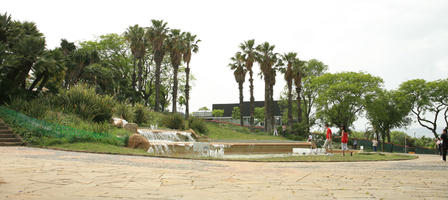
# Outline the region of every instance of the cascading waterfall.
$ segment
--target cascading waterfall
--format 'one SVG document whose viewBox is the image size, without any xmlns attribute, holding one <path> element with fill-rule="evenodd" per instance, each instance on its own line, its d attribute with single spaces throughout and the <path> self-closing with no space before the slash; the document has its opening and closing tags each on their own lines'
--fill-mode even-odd
<svg viewBox="0 0 448 200">
<path fill-rule="evenodd" d="M 205 142 L 196 142 L 191 133 L 182 131 L 168 130 L 139 129 L 137 132 L 147 138 L 150 144 L 148 151 L 149 153 L 160 154 L 186 153 L 192 153 L 199 154 L 202 156 L 217 157 L 221 157 L 224 155 L 224 151 L 225 145 L 220 145 L 212 144 Z"/>
</svg>

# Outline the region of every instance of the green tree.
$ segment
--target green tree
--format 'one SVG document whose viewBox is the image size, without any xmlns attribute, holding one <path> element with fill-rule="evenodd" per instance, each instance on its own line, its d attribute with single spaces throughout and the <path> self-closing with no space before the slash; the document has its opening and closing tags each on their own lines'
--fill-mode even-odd
<svg viewBox="0 0 448 200">
<path fill-rule="evenodd" d="M 294 65 L 298 65 L 299 61 L 297 57 L 297 53 L 293 52 L 290 52 L 283 55 L 282 54 L 282 59 L 285 64 L 286 62 L 286 68 L 283 68 L 282 71 L 284 74 L 284 78 L 287 84 L 287 115 L 288 121 L 287 119 L 287 124 L 290 129 L 292 129 L 293 119 L 292 112 L 293 114 L 292 107 L 292 88 L 294 75 L 293 68 L 294 70 Z M 300 100 L 300 95 L 298 95 L 298 99 Z M 302 115 L 300 111 L 298 115 Z"/>
<path fill-rule="evenodd" d="M 239 92 L 239 107 L 242 108 L 243 104 L 243 85 L 245 81 L 245 78 L 247 71 L 245 67 L 244 68 L 243 57 L 241 53 L 242 52 L 237 52 L 234 57 L 231 58 L 232 63 L 229 64 L 231 70 L 234 70 L 234 74 L 235 80 L 238 84 Z M 243 126 L 243 118 L 240 117 L 240 125 Z M 241 112 L 240 115 L 242 115 Z"/>
<path fill-rule="evenodd" d="M 254 114 L 255 119 L 259 122 L 264 122 L 265 120 L 265 108 L 263 107 L 257 107 L 253 110 L 255 111 Z"/>
<path fill-rule="evenodd" d="M 278 63 L 278 58 L 277 53 L 274 53 L 275 46 L 271 45 L 267 42 L 259 45 L 256 48 L 255 60 L 259 63 L 261 70 L 261 75 L 263 76 L 265 83 L 265 132 L 272 132 L 274 124 L 273 109 L 273 87 L 275 84 L 276 71 L 276 67 Z"/>
<path fill-rule="evenodd" d="M 178 83 L 178 73 L 179 67 L 182 61 L 182 53 L 184 52 L 185 46 L 184 33 L 182 32 L 178 29 L 172 29 L 170 33 L 167 41 L 167 45 L 170 53 L 171 64 L 173 69 L 173 80 L 172 101 L 172 113 L 176 113 L 177 111 L 177 105 Z"/>
<path fill-rule="evenodd" d="M 232 114 L 232 119 L 242 119 L 242 116 L 240 111 L 240 107 L 233 107 Z"/>
<path fill-rule="evenodd" d="M 162 20 L 151 20 L 152 26 L 148 28 L 147 33 L 147 38 L 151 44 L 154 57 L 154 60 L 156 64 L 155 75 L 155 106 L 154 108 L 156 112 L 160 110 L 160 94 L 161 82 L 160 78 L 161 70 L 161 65 L 166 51 L 165 44 L 166 39 L 168 36 L 168 32 L 167 23 Z"/>
<path fill-rule="evenodd" d="M 224 114 L 224 110 L 220 109 L 215 109 L 212 111 L 212 115 L 215 117 L 222 117 Z"/>
<path fill-rule="evenodd" d="M 313 80 L 319 87 L 319 94 L 317 100 L 317 116 L 324 122 L 328 122 L 337 126 L 341 126 L 350 127 L 357 118 L 357 115 L 362 112 L 365 104 L 365 97 L 379 91 L 380 86 L 383 82 L 381 78 L 372 76 L 372 75 L 363 73 L 347 72 L 333 74 L 329 73 L 317 77 Z"/>
<path fill-rule="evenodd" d="M 411 102 L 410 102 L 402 92 L 396 91 L 385 91 L 383 90 L 367 96 L 365 99 L 365 106 L 367 113 L 367 118 L 374 129 L 381 134 L 383 145 L 387 137 L 388 142 L 391 142 L 390 134 L 392 129 L 404 127 L 410 124 L 411 120 L 408 115 L 412 106 Z"/>
<path fill-rule="evenodd" d="M 198 43 L 202 40 L 196 39 L 197 36 L 192 34 L 188 31 L 185 35 L 185 46 L 183 54 L 183 59 L 186 64 L 186 68 L 185 71 L 186 75 L 185 94 L 185 103 L 186 107 L 185 118 L 188 119 L 189 117 L 189 102 L 190 84 L 189 86 L 190 80 L 190 65 L 191 57 L 192 53 L 197 53 L 199 49 Z"/>
<path fill-rule="evenodd" d="M 445 109 L 444 115 L 446 124 L 448 125 L 447 118 L 448 102 L 448 80 L 439 80 L 431 82 L 428 82 L 422 79 L 415 79 L 404 82 L 400 85 L 399 89 L 402 93 L 406 95 L 410 102 L 412 102 L 412 107 L 411 112 L 417 117 L 417 121 L 421 126 L 426 128 L 432 132 L 436 138 L 438 137 L 437 130 L 437 123 L 439 115 Z M 425 115 L 430 112 L 433 115 Z M 434 117 L 431 119 L 428 117 L 430 116 Z"/>
<path fill-rule="evenodd" d="M 240 49 L 242 53 L 246 68 L 249 73 L 249 78 L 250 98 L 250 108 L 249 106 L 250 117 L 249 124 L 250 122 L 251 131 L 254 131 L 254 108 L 255 110 L 254 103 L 254 98 L 253 71 L 253 64 L 255 61 L 256 50 L 255 47 L 255 40 L 251 39 L 253 40 L 247 40 L 240 44 Z"/>
<path fill-rule="evenodd" d="M 143 66 L 142 60 L 146 53 L 146 48 L 147 44 L 145 36 L 145 30 L 144 28 L 137 25 L 136 25 L 128 27 L 128 28 L 124 35 L 127 41 L 129 42 L 131 51 L 134 58 L 133 63 L 134 65 L 132 77 L 132 86 L 134 89 L 137 88 L 141 88 L 143 80 L 142 76 L 143 70 Z M 137 81 L 136 72 L 136 60 L 138 60 L 138 79 Z M 138 85 L 137 83 L 138 80 Z"/>
</svg>

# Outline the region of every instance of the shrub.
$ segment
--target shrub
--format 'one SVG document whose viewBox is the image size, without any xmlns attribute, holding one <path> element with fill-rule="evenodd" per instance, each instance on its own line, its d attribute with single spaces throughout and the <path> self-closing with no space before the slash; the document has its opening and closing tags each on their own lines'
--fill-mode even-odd
<svg viewBox="0 0 448 200">
<path fill-rule="evenodd" d="M 126 120 L 129 122 L 133 122 L 135 117 L 135 114 L 132 107 L 129 104 L 129 102 L 121 102 L 123 103 L 118 103 L 115 108 L 115 114 L 121 118 Z"/>
<path fill-rule="evenodd" d="M 114 106 L 116 103 L 112 97 L 107 95 L 103 96 L 96 94 L 95 89 L 83 84 L 79 84 L 74 86 L 67 91 L 63 93 L 59 96 L 59 103 L 63 108 L 65 112 L 69 112 L 74 113 L 78 115 L 82 118 L 90 121 L 101 122 L 110 120 L 112 116 Z"/>
<path fill-rule="evenodd" d="M 196 117 L 191 117 L 188 122 L 190 130 L 191 129 L 192 129 L 197 132 L 200 133 L 204 134 L 205 133 L 208 131 L 205 123 L 203 119 Z"/>
<path fill-rule="evenodd" d="M 151 118 L 151 114 L 148 108 L 146 107 L 142 104 L 136 104 L 134 108 L 134 115 L 135 117 L 134 121 L 139 125 L 147 124 L 150 122 Z"/>
<path fill-rule="evenodd" d="M 184 130 L 185 126 L 185 122 L 184 119 L 181 115 L 177 114 L 168 114 L 164 116 L 162 120 L 162 125 L 166 127 L 171 129 Z"/>
<path fill-rule="evenodd" d="M 21 97 L 15 97 L 11 98 L 11 101 L 8 106 L 9 108 L 28 115 L 35 118 L 43 118 L 50 109 L 49 103 L 46 98 L 39 98 L 31 100 L 28 101 Z"/>
</svg>

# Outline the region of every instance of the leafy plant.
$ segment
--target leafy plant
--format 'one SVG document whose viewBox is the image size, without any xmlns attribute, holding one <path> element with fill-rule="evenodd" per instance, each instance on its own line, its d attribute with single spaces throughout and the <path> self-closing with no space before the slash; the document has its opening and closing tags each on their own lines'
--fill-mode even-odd
<svg viewBox="0 0 448 200">
<path fill-rule="evenodd" d="M 172 129 L 183 130 L 185 127 L 185 123 L 184 119 L 181 115 L 177 114 L 168 114 L 164 116 L 162 120 L 162 125 L 168 128 Z"/>
<path fill-rule="evenodd" d="M 205 123 L 203 119 L 196 117 L 190 117 L 189 121 L 188 122 L 189 128 L 194 130 L 195 131 L 203 134 L 207 132 L 208 131 Z"/>
</svg>

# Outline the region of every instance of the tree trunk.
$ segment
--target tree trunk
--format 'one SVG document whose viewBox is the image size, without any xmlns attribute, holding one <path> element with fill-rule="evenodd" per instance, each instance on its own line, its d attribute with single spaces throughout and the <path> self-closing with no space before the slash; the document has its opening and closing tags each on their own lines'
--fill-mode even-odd
<svg viewBox="0 0 448 200">
<path fill-rule="evenodd" d="M 138 89 L 140 93 L 143 89 L 143 69 L 142 58 L 139 58 L 138 67 Z"/>
<path fill-rule="evenodd" d="M 173 66 L 173 82 L 172 101 L 172 113 L 176 113 L 177 111 L 177 98 L 178 82 L 178 66 Z"/>
<path fill-rule="evenodd" d="M 302 114 L 301 99 L 300 97 L 302 88 L 301 81 L 301 75 L 299 75 L 299 83 L 296 88 L 297 93 L 298 97 L 297 97 L 298 113 L 298 122 L 301 123 L 302 121 Z"/>
<path fill-rule="evenodd" d="M 240 125 L 243 126 L 244 124 L 242 112 L 243 108 L 242 109 L 243 103 L 243 82 L 239 82 L 238 84 L 239 88 L 239 106 L 240 110 L 239 108 L 240 112 L 239 114 L 240 116 Z"/>
<path fill-rule="evenodd" d="M 250 78 L 249 76 L 249 78 L 250 86 L 249 84 L 250 90 L 250 125 L 251 131 L 254 131 L 254 99 L 253 90 L 254 92 L 253 77 L 253 72 L 251 68 L 249 71 Z"/>
<path fill-rule="evenodd" d="M 136 86 L 136 59 L 134 56 L 133 61 L 133 67 L 132 82 L 132 89 L 135 90 Z"/>
<path fill-rule="evenodd" d="M 43 77 L 43 74 L 42 74 L 36 78 L 33 82 L 31 86 L 29 88 L 30 93 L 38 83 Z"/>
<path fill-rule="evenodd" d="M 47 73 L 44 74 L 44 79 L 42 80 L 37 90 L 38 92 L 42 91 L 43 87 L 45 86 L 49 79 L 49 77 Z"/>
<path fill-rule="evenodd" d="M 275 128 L 276 120 L 274 116 L 274 108 L 273 91 L 274 85 L 270 85 L 270 98 L 269 102 L 270 110 L 270 116 L 271 120 L 270 122 L 272 127 Z"/>
<path fill-rule="evenodd" d="M 265 100 L 264 104 L 265 108 L 265 130 L 268 134 L 272 134 L 272 126 L 270 117 L 269 112 L 270 114 L 270 103 L 269 105 L 270 97 L 270 88 L 269 90 L 270 85 L 265 75 Z"/>
<path fill-rule="evenodd" d="M 161 64 L 162 60 L 156 59 L 155 60 L 156 64 L 155 79 L 155 105 L 154 110 L 157 112 L 161 111 L 160 110 L 160 82 Z"/>
<path fill-rule="evenodd" d="M 287 81 L 288 93 L 288 104 L 287 106 L 288 112 L 287 114 L 288 120 L 287 124 L 290 129 L 292 129 L 293 120 L 292 111 L 292 79 L 291 79 Z M 300 96 L 299 97 L 300 99 Z"/>
<path fill-rule="evenodd" d="M 187 62 L 187 66 L 185 70 L 186 74 L 186 78 L 185 93 L 185 106 L 186 104 L 185 119 L 187 119 L 188 121 L 189 117 L 189 88 L 190 90 L 189 81 L 189 77 L 190 73 L 189 62 Z"/>
</svg>

